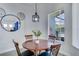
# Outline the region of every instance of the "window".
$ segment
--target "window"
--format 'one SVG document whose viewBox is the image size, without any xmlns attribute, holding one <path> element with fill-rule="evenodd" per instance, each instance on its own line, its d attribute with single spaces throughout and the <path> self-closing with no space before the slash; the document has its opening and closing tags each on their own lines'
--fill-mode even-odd
<svg viewBox="0 0 79 59">
<path fill-rule="evenodd" d="M 60 14 L 55 17 L 56 30 L 58 33 L 58 35 L 63 42 L 64 40 L 64 12 Z"/>
<path fill-rule="evenodd" d="M 48 35 L 58 36 L 60 40 L 64 41 L 64 10 L 58 10 L 52 13 L 48 14 Z"/>
</svg>

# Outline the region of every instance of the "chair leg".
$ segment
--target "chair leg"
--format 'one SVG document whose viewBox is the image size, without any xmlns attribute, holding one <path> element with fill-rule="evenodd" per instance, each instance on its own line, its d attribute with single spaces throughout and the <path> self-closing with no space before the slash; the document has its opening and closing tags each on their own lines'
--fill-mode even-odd
<svg viewBox="0 0 79 59">
<path fill-rule="evenodd" d="M 52 50 L 50 48 L 50 54 L 52 57 Z"/>
</svg>

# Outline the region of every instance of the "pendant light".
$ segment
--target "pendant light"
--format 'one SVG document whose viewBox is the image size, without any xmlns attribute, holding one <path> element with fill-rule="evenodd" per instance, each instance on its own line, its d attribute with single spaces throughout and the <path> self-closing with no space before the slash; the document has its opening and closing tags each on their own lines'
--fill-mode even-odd
<svg viewBox="0 0 79 59">
<path fill-rule="evenodd" d="M 32 21 L 35 22 L 39 22 L 39 15 L 37 13 L 37 3 L 35 3 L 35 13 L 36 14 L 32 15 Z"/>
</svg>

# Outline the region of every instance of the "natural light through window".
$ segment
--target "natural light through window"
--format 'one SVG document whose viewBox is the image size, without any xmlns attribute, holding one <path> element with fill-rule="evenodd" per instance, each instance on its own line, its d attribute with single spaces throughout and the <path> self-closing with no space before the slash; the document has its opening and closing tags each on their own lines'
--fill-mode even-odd
<svg viewBox="0 0 79 59">
<path fill-rule="evenodd" d="M 57 32 L 58 30 L 58 35 L 59 37 L 63 37 L 64 39 L 64 13 L 63 13 L 59 14 L 59 15 L 55 17 L 56 29 Z"/>
</svg>

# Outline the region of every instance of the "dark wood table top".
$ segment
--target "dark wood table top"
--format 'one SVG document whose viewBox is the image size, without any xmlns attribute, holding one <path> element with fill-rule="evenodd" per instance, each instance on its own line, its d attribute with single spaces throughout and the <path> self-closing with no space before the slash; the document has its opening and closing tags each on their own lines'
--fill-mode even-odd
<svg viewBox="0 0 79 59">
<path fill-rule="evenodd" d="M 34 50 L 44 50 L 48 49 L 48 40 L 39 39 L 39 43 L 38 44 L 34 42 L 37 40 L 32 40 L 26 41 L 22 44 L 25 49 Z"/>
</svg>

